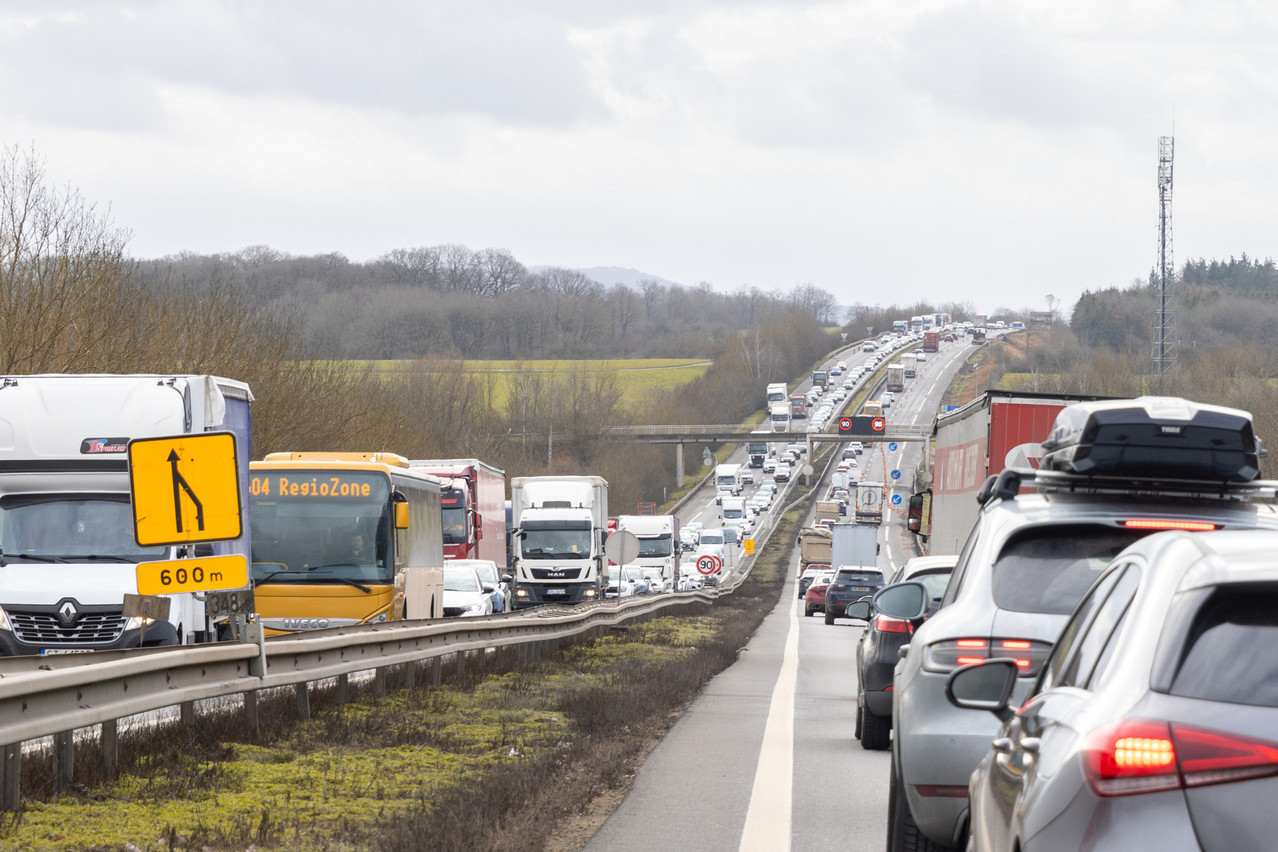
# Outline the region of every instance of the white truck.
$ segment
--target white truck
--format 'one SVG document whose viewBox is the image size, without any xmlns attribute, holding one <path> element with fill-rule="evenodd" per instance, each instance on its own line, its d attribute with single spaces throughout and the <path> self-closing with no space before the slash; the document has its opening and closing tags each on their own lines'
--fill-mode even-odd
<svg viewBox="0 0 1278 852">
<path fill-rule="evenodd" d="M 877 568 L 879 549 L 878 537 L 879 527 L 873 524 L 847 523 L 836 523 L 832 529 L 831 552 L 831 564 L 833 568 L 856 566 L 871 568 Z"/>
<path fill-rule="evenodd" d="M 0 655 L 50 654 L 190 643 L 209 638 L 203 601 L 190 593 L 170 595 L 167 618 L 154 620 L 123 614 L 125 594 L 138 594 L 137 564 L 208 554 L 249 556 L 248 487 L 251 391 L 245 383 L 207 375 L 36 375 L 0 377 Z M 194 547 L 140 546 L 135 542 L 127 448 L 130 440 L 204 433 L 210 430 L 235 434 L 243 534 L 239 539 Z"/>
<path fill-rule="evenodd" d="M 715 483 L 718 491 L 730 491 L 733 496 L 739 496 L 743 486 L 741 475 L 741 464 L 721 464 L 716 466 L 715 477 Z"/>
<path fill-rule="evenodd" d="M 608 518 L 608 483 L 600 476 L 539 476 L 535 477 L 516 477 L 511 480 L 511 522 L 513 526 L 512 551 L 514 566 L 514 604 L 517 609 L 548 603 L 573 604 L 602 598 L 601 581 L 605 574 L 606 558 L 604 550 Z"/>
<path fill-rule="evenodd" d="M 631 532 L 639 541 L 639 555 L 624 567 L 638 567 L 643 575 L 648 580 L 653 591 L 674 591 L 680 575 L 680 521 L 676 515 L 619 515 L 617 519 L 617 528 Z"/>
<path fill-rule="evenodd" d="M 753 525 L 753 518 L 744 498 L 740 497 L 725 497 L 722 502 L 721 511 L 721 519 L 724 526 L 735 526 L 743 533 L 742 538 L 746 537 L 745 533 L 749 532 Z"/>
<path fill-rule="evenodd" d="M 772 431 L 777 432 L 787 432 L 790 428 L 790 407 L 788 401 L 775 403 L 771 406 L 769 417 Z"/>
</svg>

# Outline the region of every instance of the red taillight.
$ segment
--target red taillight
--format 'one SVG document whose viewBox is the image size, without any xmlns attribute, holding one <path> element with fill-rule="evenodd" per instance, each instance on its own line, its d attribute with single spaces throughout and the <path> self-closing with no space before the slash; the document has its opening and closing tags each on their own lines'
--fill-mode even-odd
<svg viewBox="0 0 1278 852">
<path fill-rule="evenodd" d="M 912 628 L 908 620 L 881 615 L 874 619 L 873 629 L 882 632 L 887 633 L 908 634 L 912 632 Z"/>
<path fill-rule="evenodd" d="M 1211 531 L 1218 528 L 1217 524 L 1209 522 L 1151 519 L 1131 519 L 1124 522 L 1124 526 L 1130 529 L 1155 530 Z"/>
<path fill-rule="evenodd" d="M 1101 796 L 1119 796 L 1214 784 L 1278 775 L 1278 744 L 1217 731 L 1147 720 L 1125 720 L 1092 735 L 1083 751 L 1089 785 Z"/>
<path fill-rule="evenodd" d="M 1022 677 L 1036 676 L 1051 651 L 1051 643 L 1019 639 L 1001 639 L 965 638 L 935 643 L 926 647 L 923 666 L 928 670 L 935 672 L 948 672 L 960 666 L 981 663 L 997 657 L 1014 659 Z"/>
</svg>

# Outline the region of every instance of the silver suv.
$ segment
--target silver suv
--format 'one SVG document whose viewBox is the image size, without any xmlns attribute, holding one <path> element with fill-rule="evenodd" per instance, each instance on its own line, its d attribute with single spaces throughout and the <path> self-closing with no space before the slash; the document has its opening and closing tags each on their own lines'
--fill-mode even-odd
<svg viewBox="0 0 1278 852">
<path fill-rule="evenodd" d="M 888 834 L 888 852 L 935 852 L 961 846 L 967 831 L 969 778 L 997 733 L 999 721 L 988 713 L 955 707 L 946 697 L 947 675 L 960 666 L 995 657 L 1014 657 L 1021 674 L 1010 703 L 1016 707 L 1024 699 L 1070 613 L 1113 557 L 1138 538 L 1160 529 L 1278 529 L 1278 515 L 1273 506 L 1248 503 L 1247 497 L 1274 495 L 1275 483 L 1253 481 L 1259 449 L 1250 431 L 1250 415 L 1246 432 L 1237 442 L 1251 468 L 1235 482 L 1175 480 L 1178 470 L 1170 465 L 1156 480 L 1146 468 L 1139 480 L 1121 476 L 1121 462 L 1088 477 L 1070 471 L 1068 461 L 1046 471 L 1007 470 L 986 484 L 982 511 L 960 555 L 938 611 L 923 622 L 924 609 L 906 614 L 891 611 L 886 601 L 909 584 L 887 587 L 874 598 L 878 613 L 913 618 L 918 626 L 894 677 L 892 762 Z M 1157 435 L 1160 421 L 1149 417 L 1147 433 Z M 1184 450 L 1189 426 L 1175 436 Z M 1150 455 L 1133 450 L 1127 457 L 1148 460 Z M 1038 494 L 1019 494 L 1022 486 L 1040 489 Z M 1092 448 L 1092 464 L 1103 455 Z"/>
</svg>

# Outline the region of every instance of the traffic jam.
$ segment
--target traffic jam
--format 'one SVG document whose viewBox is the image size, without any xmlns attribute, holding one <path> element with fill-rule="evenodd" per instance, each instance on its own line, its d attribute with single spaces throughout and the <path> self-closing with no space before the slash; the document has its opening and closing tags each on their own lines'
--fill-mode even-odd
<svg viewBox="0 0 1278 852">
<path fill-rule="evenodd" d="M 918 553 L 885 578 L 871 549 L 833 507 L 817 502 L 817 525 L 799 537 L 798 591 L 803 613 L 864 623 L 855 644 L 856 700 L 852 732 L 864 750 L 891 752 L 886 829 L 888 850 L 1270 849 L 1271 804 L 1278 795 L 1278 661 L 1266 650 L 1278 636 L 1278 482 L 1260 479 L 1263 450 L 1249 412 L 1169 397 L 1122 399 L 990 391 L 936 419 L 929 486 L 911 498 L 906 523 Z"/>
</svg>

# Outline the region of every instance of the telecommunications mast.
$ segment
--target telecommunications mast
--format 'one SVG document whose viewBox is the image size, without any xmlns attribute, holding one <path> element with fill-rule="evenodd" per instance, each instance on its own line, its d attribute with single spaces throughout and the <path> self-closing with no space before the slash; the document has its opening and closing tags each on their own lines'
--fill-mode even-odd
<svg viewBox="0 0 1278 852">
<path fill-rule="evenodd" d="M 1159 137 L 1158 189 L 1159 195 L 1158 285 L 1159 293 L 1153 356 L 1154 372 L 1158 380 L 1159 392 L 1163 390 L 1164 379 L 1175 367 L 1175 314 L 1171 304 L 1170 286 L 1174 283 L 1175 272 L 1172 247 L 1172 203 L 1174 136 Z"/>
</svg>

